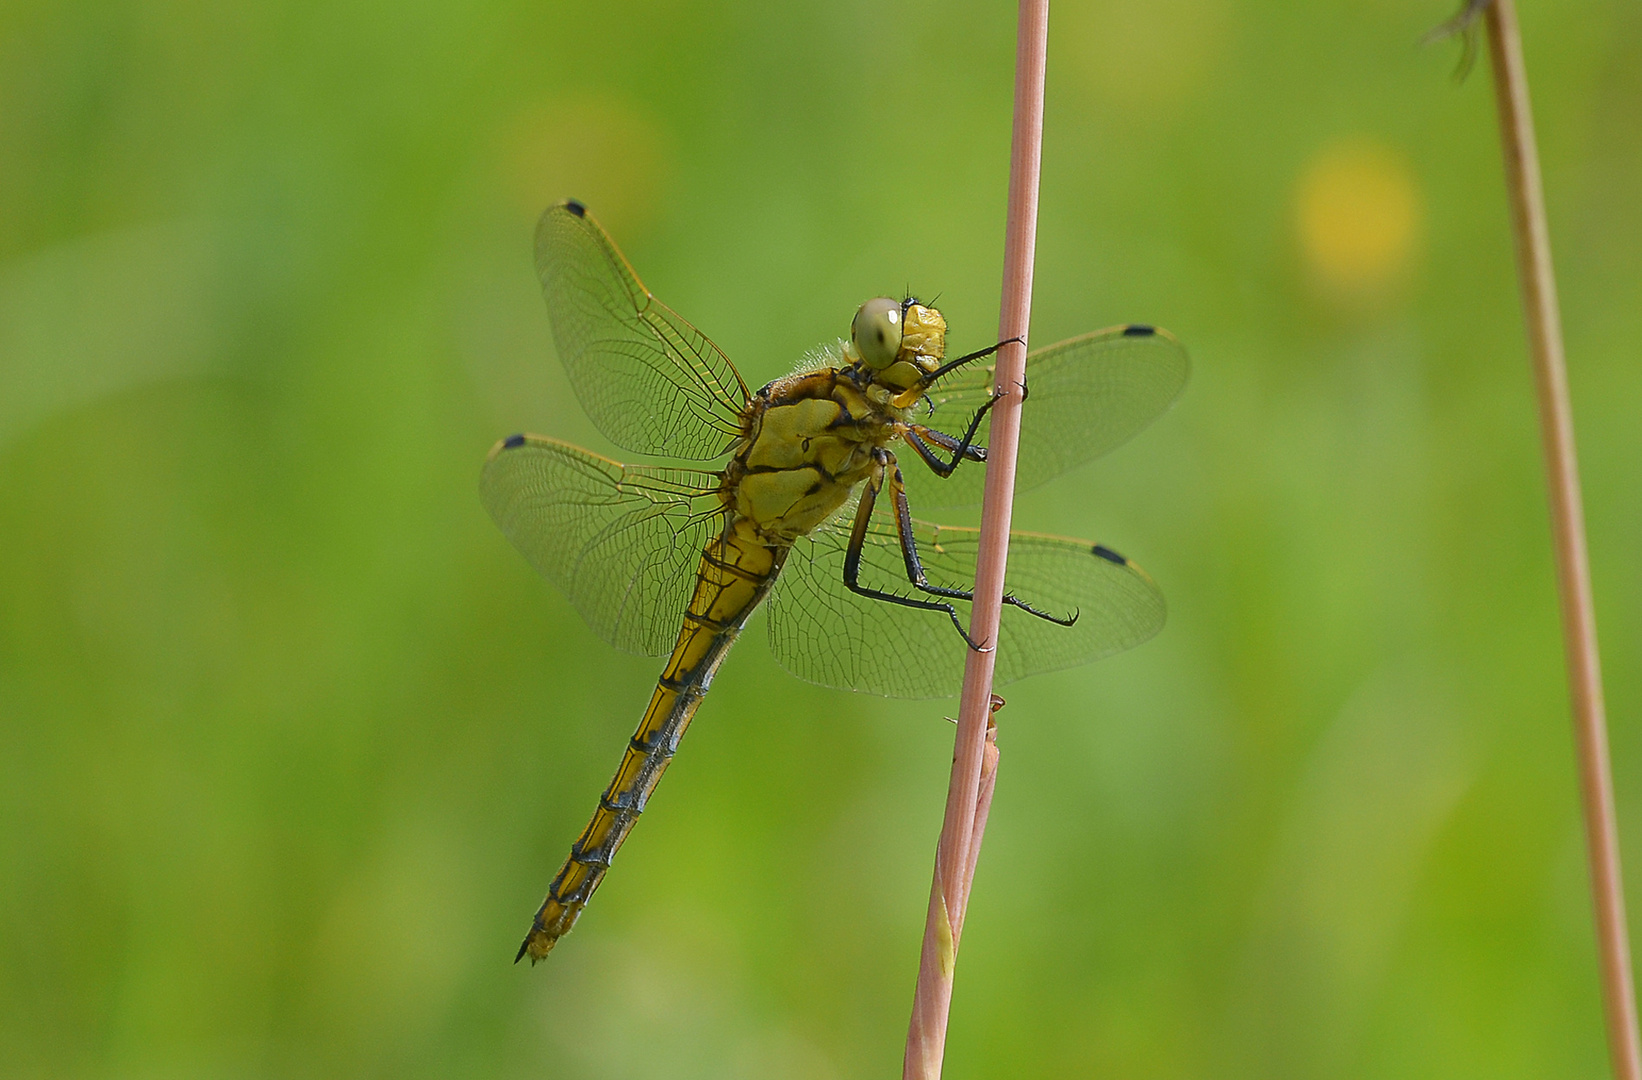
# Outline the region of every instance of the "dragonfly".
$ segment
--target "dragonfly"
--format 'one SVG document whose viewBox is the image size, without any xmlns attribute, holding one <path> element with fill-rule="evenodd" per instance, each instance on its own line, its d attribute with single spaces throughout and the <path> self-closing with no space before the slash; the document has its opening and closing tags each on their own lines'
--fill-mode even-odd
<svg viewBox="0 0 1642 1080">
<path fill-rule="evenodd" d="M 1159 589 L 1135 563 L 1102 543 L 1026 532 L 1011 532 L 1002 622 L 996 641 L 972 641 L 961 617 L 975 577 L 979 530 L 928 523 L 911 515 L 913 497 L 932 506 L 972 502 L 982 490 L 999 344 L 947 360 L 945 318 L 934 306 L 911 297 L 870 299 L 855 312 L 848 336 L 814 351 L 796 371 L 751 393 L 732 362 L 707 336 L 654 297 L 584 204 L 570 200 L 547 209 L 536 228 L 535 259 L 559 355 L 580 403 L 600 432 L 624 450 L 670 462 L 717 462 L 714 468 L 621 463 L 548 436 L 517 434 L 497 442 L 482 469 L 481 500 L 505 536 L 541 574 L 559 586 L 594 633 L 619 649 L 668 659 L 613 778 L 553 880 L 515 959 L 543 960 L 575 923 L 656 789 L 721 664 L 755 609 L 766 605 L 769 646 L 793 675 L 826 686 L 898 697 L 950 697 L 960 689 L 964 648 L 995 648 L 995 683 L 1092 661 L 1138 645 L 1161 630 L 1167 609 Z M 1184 388 L 1190 364 L 1174 336 L 1149 325 L 1131 324 L 1092 333 L 1029 353 L 1016 487 L 1031 488 L 1118 446 L 1167 410 Z M 898 451 L 929 477 L 910 484 Z"/>
</svg>

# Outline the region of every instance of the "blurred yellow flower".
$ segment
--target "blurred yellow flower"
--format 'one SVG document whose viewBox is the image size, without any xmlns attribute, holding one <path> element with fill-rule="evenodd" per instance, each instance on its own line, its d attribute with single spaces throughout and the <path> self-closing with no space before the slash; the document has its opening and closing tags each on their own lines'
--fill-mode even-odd
<svg viewBox="0 0 1642 1080">
<path fill-rule="evenodd" d="M 1356 298 L 1375 297 L 1404 279 L 1420 243 L 1422 208 L 1417 182 L 1404 154 L 1370 138 L 1354 137 L 1328 144 L 1312 156 L 1302 171 L 1296 190 L 1295 215 L 1303 259 L 1309 271 L 1328 291 Z"/>
</svg>

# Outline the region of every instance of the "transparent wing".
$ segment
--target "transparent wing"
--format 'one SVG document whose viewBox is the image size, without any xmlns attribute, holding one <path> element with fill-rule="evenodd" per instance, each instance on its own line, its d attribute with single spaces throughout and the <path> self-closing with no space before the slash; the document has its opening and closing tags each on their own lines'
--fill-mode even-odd
<svg viewBox="0 0 1642 1080">
<path fill-rule="evenodd" d="M 721 456 L 741 431 L 739 415 L 748 398 L 746 387 L 730 361 L 706 336 L 651 295 L 603 229 L 579 203 L 569 202 L 548 209 L 541 217 L 536 234 L 535 257 L 558 351 L 582 406 L 599 429 L 616 444 L 638 453 L 697 460 Z"/>
<path fill-rule="evenodd" d="M 1023 404 L 1016 490 L 1027 490 L 1104 454 L 1131 438 L 1167 410 L 1183 390 L 1189 373 L 1188 356 L 1178 340 L 1164 330 L 1137 324 L 1098 331 L 1030 353 L 1027 362 L 1028 400 Z M 926 397 L 932 411 L 913 419 L 960 437 L 974 414 L 994 394 L 995 367 L 977 364 L 960 369 L 938 383 Z M 944 481 L 914 463 L 905 472 L 917 506 L 955 506 L 980 501 L 985 469 L 966 462 Z M 976 440 L 983 446 L 990 440 L 990 421 L 984 421 Z"/>
<path fill-rule="evenodd" d="M 837 515 L 792 548 L 768 607 L 770 644 L 779 662 L 798 677 L 823 685 L 896 697 L 943 697 L 956 695 L 961 688 L 965 645 L 943 613 L 913 609 L 856 595 L 843 584 L 843 567 L 850 519 Z M 1134 647 L 1159 632 L 1167 613 L 1161 593 L 1143 571 L 1107 548 L 1085 541 L 1028 533 L 1011 534 L 1007 588 L 1015 596 L 1058 617 L 1078 613 L 1074 626 L 1060 626 L 1006 605 L 1003 614 L 994 681 L 999 685 L 1038 673 L 1086 663 Z M 931 583 L 962 589 L 973 587 L 979 531 L 914 521 L 918 550 Z M 894 528 L 874 522 L 864 546 L 860 583 L 904 596 L 924 597 L 908 583 Z M 959 602 L 959 616 L 967 625 L 969 605 Z"/>
<path fill-rule="evenodd" d="M 716 493 L 719 475 L 692 469 L 626 466 L 559 441 L 538 436 L 517 435 L 501 441 L 491 451 L 481 476 L 481 499 L 504 534 L 538 571 L 563 590 L 590 627 L 609 643 L 627 651 L 649 655 L 667 654 L 676 639 L 705 546 L 723 526 L 724 511 Z"/>
</svg>

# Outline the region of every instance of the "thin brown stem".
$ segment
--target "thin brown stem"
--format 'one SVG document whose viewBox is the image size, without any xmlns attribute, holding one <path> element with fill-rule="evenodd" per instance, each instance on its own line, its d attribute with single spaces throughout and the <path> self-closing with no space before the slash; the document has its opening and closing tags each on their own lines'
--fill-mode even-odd
<svg viewBox="0 0 1642 1080">
<path fill-rule="evenodd" d="M 1537 152 L 1519 32 L 1512 0 L 1492 0 L 1484 12 L 1502 140 L 1525 322 L 1534 371 L 1547 480 L 1567 672 L 1575 732 L 1610 1056 L 1614 1075 L 1621 1080 L 1642 1080 L 1642 1066 L 1618 846 L 1600 669 L 1584 525 L 1560 321 Z"/>
<path fill-rule="evenodd" d="M 989 647 L 967 653 L 954 756 L 925 929 L 917 986 L 904 1059 L 904 1080 L 936 1080 L 941 1071 L 961 916 L 975 862 L 970 851 L 978 815 L 1000 617 L 1012 503 L 1030 309 L 1039 179 L 1049 0 L 1020 0 L 1017 30 L 1017 60 L 1004 266 L 998 341 L 996 376 L 1000 397 L 992 413 L 970 638 Z"/>
</svg>

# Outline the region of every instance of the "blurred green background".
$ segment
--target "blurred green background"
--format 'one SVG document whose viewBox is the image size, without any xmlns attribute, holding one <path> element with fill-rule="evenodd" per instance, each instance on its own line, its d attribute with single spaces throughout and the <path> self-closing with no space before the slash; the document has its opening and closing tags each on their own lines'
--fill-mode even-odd
<svg viewBox="0 0 1642 1080">
<path fill-rule="evenodd" d="M 0 1073 L 7 1077 L 868 1077 L 898 1070 L 950 751 L 949 702 L 890 702 L 808 687 L 780 671 L 753 628 L 724 668 L 658 798 L 579 928 L 541 968 L 510 964 L 530 914 L 609 775 L 660 666 L 607 648 L 505 542 L 478 505 L 477 470 L 494 439 L 523 428 L 604 448 L 567 389 L 531 268 L 531 225 L 545 204 L 571 194 L 591 204 L 654 290 L 715 338 L 756 386 L 845 329 L 856 303 L 883 292 L 937 293 L 963 350 L 995 332 L 1013 60 L 1012 4 L 938 4 L 106 3 L 87 0 L 0 8 Z M 1193 350 L 1195 377 L 1178 409 L 1111 458 L 1020 500 L 1018 524 L 1109 541 L 1150 569 L 1172 601 L 1166 633 L 1134 654 L 1007 689 L 1001 778 L 959 968 L 948 1076 L 1597 1078 L 1606 1068 L 1536 435 L 1486 69 L 1455 85 L 1457 47 L 1417 48 L 1448 3 L 1057 2 L 1052 18 L 1034 342 L 1129 320 L 1167 325 Z M 1567 327 L 1626 857 L 1642 900 L 1642 453 L 1642 9 L 1624 0 L 1526 1 L 1522 10 Z"/>
</svg>

